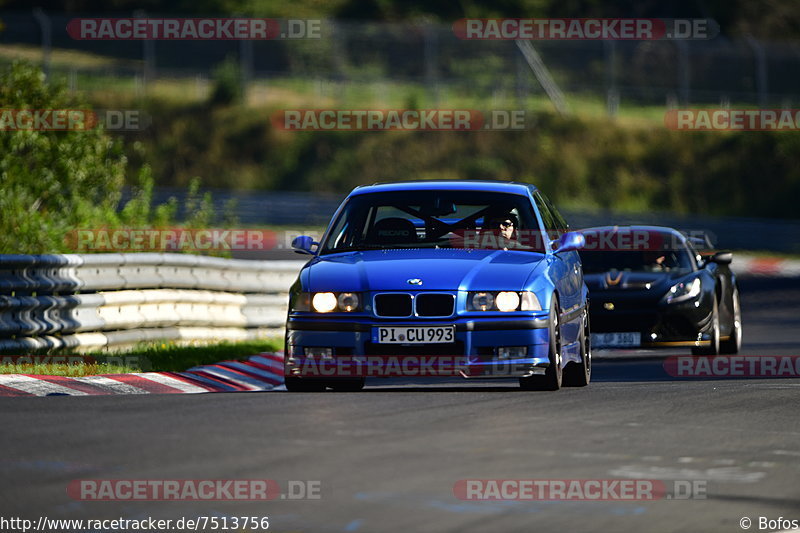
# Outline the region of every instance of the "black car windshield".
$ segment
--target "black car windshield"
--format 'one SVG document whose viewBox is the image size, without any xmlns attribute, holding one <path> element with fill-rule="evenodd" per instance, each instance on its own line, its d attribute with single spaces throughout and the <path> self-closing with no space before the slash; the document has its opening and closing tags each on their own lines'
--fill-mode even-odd
<svg viewBox="0 0 800 533">
<path fill-rule="evenodd" d="M 602 273 L 614 270 L 618 271 L 641 272 L 688 272 L 693 270 L 693 263 L 689 252 L 684 249 L 676 250 L 617 251 L 599 250 L 581 250 L 580 255 L 584 274 Z"/>
<path fill-rule="evenodd" d="M 347 202 L 322 246 L 321 254 L 360 250 L 414 248 L 444 248 L 511 249 L 544 253 L 543 239 L 529 198 L 521 195 L 481 191 L 425 190 L 379 192 L 353 196 Z"/>
</svg>

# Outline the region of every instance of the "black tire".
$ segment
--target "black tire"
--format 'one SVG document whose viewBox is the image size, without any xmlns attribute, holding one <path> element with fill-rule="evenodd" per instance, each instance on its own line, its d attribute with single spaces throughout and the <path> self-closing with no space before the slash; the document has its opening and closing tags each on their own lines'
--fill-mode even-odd
<svg viewBox="0 0 800 533">
<path fill-rule="evenodd" d="M 720 334 L 719 313 L 717 300 L 715 296 L 713 303 L 710 336 L 711 334 L 710 346 L 695 347 L 691 349 L 693 355 L 718 355 L 720 352 Z"/>
<path fill-rule="evenodd" d="M 288 376 L 284 378 L 284 383 L 288 392 L 323 392 L 326 386 L 326 382 L 320 379 L 310 378 L 301 378 Z"/>
<path fill-rule="evenodd" d="M 357 392 L 362 390 L 365 384 L 365 380 L 364 376 L 359 378 L 342 378 L 330 380 L 325 384 L 336 392 Z"/>
<path fill-rule="evenodd" d="M 735 287 L 732 294 L 733 316 L 733 322 L 730 335 L 727 339 L 720 342 L 720 354 L 737 354 L 741 348 L 743 331 L 742 330 L 742 325 L 740 301 L 738 287 Z"/>
<path fill-rule="evenodd" d="M 549 364 L 544 375 L 538 375 L 519 378 L 520 387 L 524 390 L 549 391 L 560 390 L 562 383 L 561 352 L 561 341 L 560 308 L 554 294 L 551 300 L 549 322 Z"/>
<path fill-rule="evenodd" d="M 562 384 L 566 387 L 583 387 L 589 384 L 591 377 L 592 354 L 591 353 L 591 342 L 588 312 L 584 314 L 583 325 L 580 335 L 579 342 L 581 353 L 581 363 L 569 362 L 563 370 L 563 379 Z"/>
</svg>

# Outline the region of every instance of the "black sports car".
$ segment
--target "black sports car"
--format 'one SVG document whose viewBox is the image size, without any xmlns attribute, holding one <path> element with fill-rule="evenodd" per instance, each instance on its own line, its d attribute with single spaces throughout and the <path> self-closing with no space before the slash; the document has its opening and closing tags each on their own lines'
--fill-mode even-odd
<svg viewBox="0 0 800 533">
<path fill-rule="evenodd" d="M 733 253 L 726 251 L 706 251 L 701 255 L 694 246 L 693 241 L 674 229 L 654 226 L 611 226 L 582 229 L 587 244 L 580 254 L 590 301 L 591 340 L 594 348 L 612 348 L 691 347 L 694 354 L 734 354 L 740 350 L 742 329 L 739 295 L 735 276 L 729 269 Z"/>
</svg>

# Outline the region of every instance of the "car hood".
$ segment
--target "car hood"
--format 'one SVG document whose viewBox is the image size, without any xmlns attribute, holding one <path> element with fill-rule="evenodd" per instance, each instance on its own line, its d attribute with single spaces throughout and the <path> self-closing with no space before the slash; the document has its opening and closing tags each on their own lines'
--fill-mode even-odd
<svg viewBox="0 0 800 533">
<path fill-rule="evenodd" d="M 546 256 L 540 253 L 496 250 L 424 249 L 399 249 L 395 250 L 376 250 L 327 255 L 315 258 L 304 269 L 303 283 L 305 291 L 335 291 L 450 290 L 523 290 L 533 271 L 542 265 Z M 408 283 L 414 278 L 422 281 L 421 285 Z"/>
<path fill-rule="evenodd" d="M 654 292 L 663 292 L 690 273 L 686 271 L 666 272 L 632 272 L 610 271 L 611 272 L 585 274 L 584 278 L 588 289 L 592 292 L 600 292 L 626 290 L 650 290 Z"/>
</svg>

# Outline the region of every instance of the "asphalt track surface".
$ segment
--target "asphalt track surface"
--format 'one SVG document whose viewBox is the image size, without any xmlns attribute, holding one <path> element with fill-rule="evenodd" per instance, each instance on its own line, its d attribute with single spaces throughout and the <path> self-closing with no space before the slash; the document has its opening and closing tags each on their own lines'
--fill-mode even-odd
<svg viewBox="0 0 800 533">
<path fill-rule="evenodd" d="M 375 381 L 363 393 L 223 393 L 194 395 L 9 398 L 0 399 L 0 516 L 64 518 L 171 518 L 206 516 L 269 516 L 269 531 L 715 531 L 738 532 L 742 516 L 752 519 L 751 531 L 759 531 L 758 517 L 800 519 L 800 379 L 675 379 L 664 373 L 662 352 L 615 352 L 616 359 L 596 362 L 590 387 L 549 392 L 522 392 L 511 382 Z M 275 479 L 284 489 L 290 480 L 320 481 L 319 500 L 252 502 L 84 502 L 71 499 L 65 489 L 75 479 L 257 479 Z M 674 480 L 699 482 L 705 489 L 705 498 L 646 501 L 463 501 L 454 497 L 453 486 L 460 479 L 656 479 L 674 490 Z M 745 354 L 800 354 L 800 279 L 741 281 L 745 330 Z"/>
</svg>

